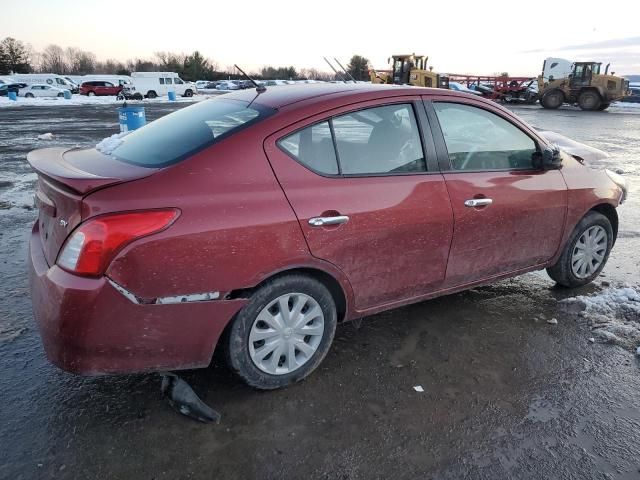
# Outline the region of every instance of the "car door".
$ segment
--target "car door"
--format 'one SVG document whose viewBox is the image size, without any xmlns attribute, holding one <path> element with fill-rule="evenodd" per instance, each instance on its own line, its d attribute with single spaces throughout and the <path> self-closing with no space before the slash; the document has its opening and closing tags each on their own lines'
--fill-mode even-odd
<svg viewBox="0 0 640 480">
<path fill-rule="evenodd" d="M 269 137 L 265 142 L 265 151 L 289 201 L 295 212 L 312 255 L 332 263 L 346 273 L 354 292 L 356 309 L 362 310 L 404 299 L 415 297 L 438 289 L 444 280 L 448 253 L 452 236 L 453 217 L 443 177 L 438 171 L 430 132 L 421 129 L 426 123 L 426 113 L 417 98 L 405 97 L 390 102 L 379 100 L 335 110 L 295 124 Z"/>
<path fill-rule="evenodd" d="M 475 100 L 446 97 L 436 97 L 425 103 L 431 123 L 439 158 L 454 212 L 455 226 L 446 277 L 445 287 L 456 286 L 540 265 L 552 258 L 560 246 L 567 210 L 567 187 L 559 170 L 544 170 L 537 167 L 534 155 L 540 148 L 534 134 L 522 123 L 499 109 Z"/>
</svg>

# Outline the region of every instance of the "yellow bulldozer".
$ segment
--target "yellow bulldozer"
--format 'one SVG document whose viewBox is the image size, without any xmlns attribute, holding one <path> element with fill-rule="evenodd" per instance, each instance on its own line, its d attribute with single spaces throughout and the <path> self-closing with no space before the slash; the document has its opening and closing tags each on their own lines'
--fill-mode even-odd
<svg viewBox="0 0 640 480">
<path fill-rule="evenodd" d="M 545 65 L 543 65 L 543 74 L 538 77 L 538 97 L 542 106 L 547 109 L 556 109 L 564 103 L 577 104 L 582 110 L 593 111 L 601 111 L 607 109 L 611 103 L 624 97 L 630 95 L 629 82 L 624 78 L 608 73 L 610 64 L 606 66 L 604 74 L 601 74 L 601 63 L 593 62 L 573 62 L 570 73 L 561 78 L 545 77 Z"/>
<path fill-rule="evenodd" d="M 414 54 L 408 55 L 393 55 L 392 70 L 379 70 L 371 69 L 369 73 L 371 79 L 371 83 L 377 83 L 420 86 L 424 87 L 449 88 L 449 80 L 448 76 L 432 72 L 433 67 L 427 68 L 428 57 Z"/>
</svg>

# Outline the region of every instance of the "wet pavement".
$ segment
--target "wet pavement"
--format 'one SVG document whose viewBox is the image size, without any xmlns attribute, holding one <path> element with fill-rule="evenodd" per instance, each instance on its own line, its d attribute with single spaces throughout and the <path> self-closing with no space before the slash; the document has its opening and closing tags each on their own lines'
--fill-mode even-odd
<svg viewBox="0 0 640 480">
<path fill-rule="evenodd" d="M 569 108 L 550 113 L 537 107 L 514 108 L 525 120 L 613 153 L 608 166 L 621 169 L 634 184 L 629 202 L 620 208 L 621 232 L 603 276 L 594 285 L 571 291 L 556 288 L 544 273 L 530 274 L 497 284 L 391 311 L 340 327 L 326 360 L 307 381 L 282 391 L 259 393 L 243 385 L 219 365 L 185 374 L 200 396 L 224 414 L 220 425 L 202 425 L 176 414 L 160 399 L 159 378 L 153 375 L 87 378 L 67 374 L 47 363 L 32 318 L 25 266 L 26 242 L 35 211 L 30 207 L 35 177 L 23 160 L 30 149 L 59 144 L 91 145 L 117 131 L 114 107 L 53 107 L 0 109 L 0 478 L 140 478 L 320 478 L 549 479 L 640 479 L 640 363 L 631 351 L 606 343 L 590 342 L 591 330 L 562 307 L 561 298 L 599 291 L 603 282 L 639 284 L 640 277 L 640 112 L 612 111 L 591 114 Z M 151 120 L 183 105 L 149 105 L 146 116 Z M 53 132 L 54 140 L 37 140 L 38 134 Z"/>
</svg>

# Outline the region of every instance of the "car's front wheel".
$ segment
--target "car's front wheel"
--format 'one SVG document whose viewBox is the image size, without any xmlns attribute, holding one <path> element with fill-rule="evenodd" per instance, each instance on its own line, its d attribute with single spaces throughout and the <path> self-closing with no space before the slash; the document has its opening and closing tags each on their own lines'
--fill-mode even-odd
<svg viewBox="0 0 640 480">
<path fill-rule="evenodd" d="M 265 390 L 285 387 L 305 378 L 319 365 L 326 355 L 333 340 L 337 322 L 336 306 L 331 293 L 322 283 L 306 275 L 294 274 L 280 277 L 267 282 L 252 295 L 248 303 L 236 316 L 230 328 L 226 350 L 229 365 L 248 385 Z"/>
<path fill-rule="evenodd" d="M 611 223 L 607 217 L 595 211 L 591 211 L 578 223 L 571 235 L 561 255 L 556 264 L 546 270 L 549 276 L 560 285 L 567 287 L 578 287 L 588 284 L 598 276 L 607 262 L 614 240 L 614 235 Z"/>
<path fill-rule="evenodd" d="M 25 96 L 25 98 L 34 98 L 34 95 L 31 93 L 26 93 Z"/>
</svg>

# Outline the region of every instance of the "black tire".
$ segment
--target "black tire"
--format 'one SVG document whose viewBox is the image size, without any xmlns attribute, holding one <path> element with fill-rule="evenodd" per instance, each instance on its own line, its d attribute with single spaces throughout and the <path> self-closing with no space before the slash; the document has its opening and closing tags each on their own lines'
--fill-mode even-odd
<svg viewBox="0 0 640 480">
<path fill-rule="evenodd" d="M 615 239 L 612 226 L 608 218 L 600 213 L 591 210 L 587 215 L 585 215 L 577 225 L 568 240 L 560 257 L 554 266 L 547 268 L 547 272 L 552 279 L 562 286 L 571 288 L 583 286 L 593 281 L 600 273 L 606 264 Z M 607 246 L 604 258 L 598 269 L 586 278 L 579 278 L 573 273 L 571 262 L 573 253 L 580 236 L 589 228 L 596 225 L 601 226 L 606 231 L 607 237 Z"/>
<path fill-rule="evenodd" d="M 135 93 L 132 97 L 133 100 L 143 100 L 143 95 L 139 93 Z"/>
<path fill-rule="evenodd" d="M 599 107 L 598 109 L 599 111 L 603 111 L 607 109 L 610 105 L 610 102 L 602 102 Z"/>
<path fill-rule="evenodd" d="M 151 99 L 155 99 L 157 97 L 157 93 L 154 91 L 149 91 L 147 94 L 147 98 Z"/>
<path fill-rule="evenodd" d="M 94 96 L 97 94 L 93 91 L 89 91 L 87 94 L 87 96 Z"/>
<path fill-rule="evenodd" d="M 57 96 L 58 97 L 60 98 L 64 97 L 64 93 L 58 93 Z"/>
<path fill-rule="evenodd" d="M 253 293 L 248 303 L 234 318 L 230 327 L 225 350 L 228 366 L 249 385 L 255 388 L 263 390 L 270 390 L 286 387 L 307 377 L 321 362 L 327 354 L 334 337 L 337 321 L 337 316 L 335 302 L 329 290 L 320 282 L 308 276 L 299 274 L 292 274 L 270 280 Z M 249 350 L 249 335 L 252 327 L 258 315 L 270 302 L 287 293 L 301 293 L 312 297 L 318 304 L 322 310 L 324 317 L 324 331 L 320 342 L 316 350 L 306 362 L 292 372 L 280 375 L 269 374 L 258 368 L 251 358 Z"/>
<path fill-rule="evenodd" d="M 193 91 L 190 89 L 189 89 L 185 91 L 184 96 L 187 97 L 192 97 L 193 95 Z"/>
<path fill-rule="evenodd" d="M 581 92 L 578 97 L 578 104 L 581 109 L 587 111 L 593 111 L 598 110 L 602 103 L 602 99 L 597 91 L 592 89 L 588 89 Z"/>
<path fill-rule="evenodd" d="M 25 98 L 34 98 L 34 95 L 31 93 L 26 93 L 25 96 Z"/>
<path fill-rule="evenodd" d="M 564 102 L 564 94 L 561 90 L 557 89 L 553 89 L 544 93 L 540 101 L 542 106 L 547 109 L 556 109 L 560 107 Z"/>
</svg>

